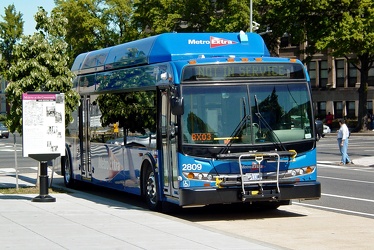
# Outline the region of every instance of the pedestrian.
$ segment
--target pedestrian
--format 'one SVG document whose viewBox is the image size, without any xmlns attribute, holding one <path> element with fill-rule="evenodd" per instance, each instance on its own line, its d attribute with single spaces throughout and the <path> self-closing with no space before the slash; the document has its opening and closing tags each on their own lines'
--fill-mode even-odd
<svg viewBox="0 0 374 250">
<path fill-rule="evenodd" d="M 118 138 L 119 131 L 118 124 L 116 123 L 114 123 L 113 126 L 114 137 L 117 138 Z"/>
<path fill-rule="evenodd" d="M 327 125 L 330 126 L 332 125 L 332 122 L 334 117 L 329 111 L 327 115 L 326 114 L 326 119 L 325 120 Z"/>
<path fill-rule="evenodd" d="M 339 119 L 340 129 L 338 130 L 337 139 L 341 156 L 341 161 L 339 165 L 351 164 L 355 164 L 350 159 L 347 152 L 349 150 L 348 149 L 349 130 L 346 124 L 344 119 Z"/>
</svg>

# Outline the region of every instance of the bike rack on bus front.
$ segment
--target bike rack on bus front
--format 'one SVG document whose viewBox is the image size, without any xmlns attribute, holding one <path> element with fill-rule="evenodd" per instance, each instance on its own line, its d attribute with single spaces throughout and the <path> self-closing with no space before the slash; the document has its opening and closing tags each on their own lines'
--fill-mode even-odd
<svg viewBox="0 0 374 250">
<path fill-rule="evenodd" d="M 252 200 L 263 200 L 265 196 L 262 184 L 269 183 L 276 183 L 276 194 L 270 194 L 273 200 L 277 199 L 280 194 L 279 181 L 280 157 L 278 153 L 270 152 L 257 152 L 255 153 L 243 154 L 239 156 L 239 167 L 241 176 L 242 196 L 242 202 L 249 198 Z M 276 179 L 263 179 L 261 168 L 261 163 L 265 157 L 273 157 L 277 158 Z M 258 173 L 249 173 L 243 174 L 242 158 L 253 158 L 257 162 L 258 166 Z M 247 191 L 245 189 L 246 185 L 258 185 L 261 190 L 257 190 Z"/>
</svg>

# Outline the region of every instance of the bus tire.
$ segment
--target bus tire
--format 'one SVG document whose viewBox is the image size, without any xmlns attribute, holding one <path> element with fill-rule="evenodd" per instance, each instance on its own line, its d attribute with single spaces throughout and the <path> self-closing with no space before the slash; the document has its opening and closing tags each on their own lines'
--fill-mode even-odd
<svg viewBox="0 0 374 250">
<path fill-rule="evenodd" d="M 144 180 L 144 194 L 147 205 L 150 210 L 157 211 L 161 211 L 161 202 L 159 199 L 159 189 L 158 185 L 153 168 L 151 166 L 147 166 L 145 171 Z"/>
<path fill-rule="evenodd" d="M 75 182 L 73 178 L 73 174 L 71 160 L 70 155 L 68 150 L 65 151 L 65 156 L 62 156 L 61 159 L 61 172 L 64 179 L 64 183 L 66 187 L 70 188 L 74 188 L 75 186 Z"/>
</svg>

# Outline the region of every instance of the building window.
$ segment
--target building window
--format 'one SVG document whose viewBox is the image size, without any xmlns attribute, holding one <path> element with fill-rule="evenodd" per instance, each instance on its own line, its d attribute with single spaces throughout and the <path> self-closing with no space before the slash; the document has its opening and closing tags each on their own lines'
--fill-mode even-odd
<svg viewBox="0 0 374 250">
<path fill-rule="evenodd" d="M 325 118 L 326 114 L 326 102 L 322 101 L 324 102 L 318 102 L 317 105 L 317 112 L 316 117 L 317 117 L 322 120 L 323 119 Z"/>
<path fill-rule="evenodd" d="M 334 110 L 335 118 L 342 118 L 343 116 L 343 105 L 341 101 L 337 101 L 339 102 L 334 102 Z"/>
<path fill-rule="evenodd" d="M 320 61 L 319 64 L 320 64 L 319 71 L 319 87 L 322 88 L 326 88 L 328 81 L 328 62 L 326 61 Z"/>
<path fill-rule="evenodd" d="M 343 60 L 337 60 L 335 61 L 336 69 L 336 87 L 344 87 L 345 75 L 345 61 Z"/>
<path fill-rule="evenodd" d="M 373 114 L 373 111 L 372 113 L 373 109 L 373 102 L 371 101 L 367 101 L 367 109 L 368 113 Z"/>
<path fill-rule="evenodd" d="M 308 63 L 308 71 L 310 78 L 311 86 L 314 87 L 316 86 L 316 67 L 317 63 L 316 61 L 312 61 Z"/>
<path fill-rule="evenodd" d="M 348 87 L 355 87 L 357 82 L 357 70 L 355 66 L 354 68 L 354 65 L 350 63 L 349 62 L 348 78 Z"/>
<path fill-rule="evenodd" d="M 370 68 L 370 69 L 368 73 L 368 78 L 367 82 L 368 80 L 368 85 L 370 86 L 374 86 L 374 67 Z"/>
<path fill-rule="evenodd" d="M 347 101 L 346 104 L 348 110 L 347 111 L 347 118 L 351 118 L 351 119 L 355 118 L 355 102 L 353 101 Z"/>
</svg>

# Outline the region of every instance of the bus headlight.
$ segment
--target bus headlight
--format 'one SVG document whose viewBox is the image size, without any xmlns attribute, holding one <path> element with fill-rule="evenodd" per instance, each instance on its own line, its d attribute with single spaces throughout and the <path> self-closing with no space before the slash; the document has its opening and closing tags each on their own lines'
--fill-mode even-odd
<svg viewBox="0 0 374 250">
<path fill-rule="evenodd" d="M 211 181 L 213 180 L 213 176 L 211 174 L 205 173 L 186 172 L 183 172 L 183 176 L 186 178 L 190 179 L 207 181 Z"/>
<path fill-rule="evenodd" d="M 292 169 L 288 170 L 284 175 L 284 178 L 288 178 L 299 177 L 299 176 L 309 174 L 315 171 L 315 167 L 313 166 L 309 166 L 307 167 Z"/>
</svg>

